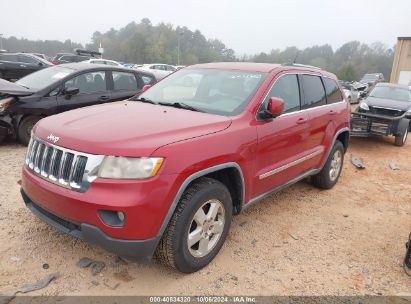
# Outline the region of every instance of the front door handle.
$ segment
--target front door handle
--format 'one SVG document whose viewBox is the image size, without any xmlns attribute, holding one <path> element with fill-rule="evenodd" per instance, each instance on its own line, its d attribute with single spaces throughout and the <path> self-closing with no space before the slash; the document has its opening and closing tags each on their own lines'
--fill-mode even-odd
<svg viewBox="0 0 411 304">
<path fill-rule="evenodd" d="M 110 100 L 108 99 L 111 97 L 104 95 L 102 97 L 101 95 L 99 99 L 102 101 Z"/>
<path fill-rule="evenodd" d="M 300 118 L 295 122 L 298 124 L 305 124 L 307 121 L 307 119 L 302 117 Z"/>
</svg>

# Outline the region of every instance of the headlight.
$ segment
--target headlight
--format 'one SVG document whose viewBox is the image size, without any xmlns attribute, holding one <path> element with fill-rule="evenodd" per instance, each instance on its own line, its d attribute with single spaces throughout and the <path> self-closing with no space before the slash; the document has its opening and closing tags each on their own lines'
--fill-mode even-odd
<svg viewBox="0 0 411 304">
<path fill-rule="evenodd" d="M 162 164 L 164 159 L 162 158 L 136 158 L 126 157 L 106 156 L 103 160 L 98 171 L 98 177 L 104 178 L 119 179 L 143 179 L 151 177 L 156 175 Z"/>
<path fill-rule="evenodd" d="M 368 111 L 370 110 L 368 104 L 364 103 L 366 102 L 361 102 L 359 106 L 361 109 Z"/>
<path fill-rule="evenodd" d="M 12 97 L 7 97 L 9 98 L 1 99 L 0 100 L 0 113 L 7 109 L 14 101 L 14 98 Z"/>
</svg>

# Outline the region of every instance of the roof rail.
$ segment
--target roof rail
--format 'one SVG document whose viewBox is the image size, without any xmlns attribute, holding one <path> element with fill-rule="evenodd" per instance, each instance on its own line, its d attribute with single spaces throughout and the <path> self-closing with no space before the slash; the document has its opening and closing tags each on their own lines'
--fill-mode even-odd
<svg viewBox="0 0 411 304">
<path fill-rule="evenodd" d="M 315 69 L 322 70 L 322 68 L 310 65 L 307 65 L 295 63 L 286 62 L 288 63 L 283 63 L 282 66 L 291 66 L 302 67 Z"/>
</svg>

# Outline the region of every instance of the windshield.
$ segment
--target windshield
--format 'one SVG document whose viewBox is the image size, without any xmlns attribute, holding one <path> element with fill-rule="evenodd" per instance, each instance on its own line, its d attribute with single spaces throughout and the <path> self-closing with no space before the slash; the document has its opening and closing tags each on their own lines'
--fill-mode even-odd
<svg viewBox="0 0 411 304">
<path fill-rule="evenodd" d="M 389 99 L 400 101 L 404 101 L 411 102 L 411 91 L 408 89 L 396 87 L 384 86 L 378 86 L 373 89 L 369 95 L 371 97 Z"/>
<path fill-rule="evenodd" d="M 56 81 L 65 77 L 74 71 L 71 69 L 58 66 L 47 68 L 28 75 L 15 82 L 18 84 L 27 88 L 40 90 L 48 86 Z"/>
<path fill-rule="evenodd" d="M 208 113 L 228 116 L 237 115 L 244 109 L 265 77 L 265 73 L 252 72 L 235 70 L 205 69 L 184 69 L 178 71 L 164 79 L 144 93 L 138 97 L 157 103 L 166 104 L 182 103 L 189 106 Z"/>
</svg>

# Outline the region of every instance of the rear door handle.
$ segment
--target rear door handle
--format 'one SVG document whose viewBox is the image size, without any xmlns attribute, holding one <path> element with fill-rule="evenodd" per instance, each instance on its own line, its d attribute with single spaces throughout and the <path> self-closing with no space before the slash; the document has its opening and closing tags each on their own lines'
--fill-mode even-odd
<svg viewBox="0 0 411 304">
<path fill-rule="evenodd" d="M 307 119 L 302 117 L 300 118 L 295 122 L 298 124 L 303 124 L 307 122 Z"/>
<path fill-rule="evenodd" d="M 102 101 L 110 100 L 108 99 L 111 97 L 104 95 L 102 97 L 101 95 L 99 99 Z"/>
<path fill-rule="evenodd" d="M 334 110 L 330 110 L 329 113 L 331 115 L 335 115 L 338 113 Z"/>
</svg>

